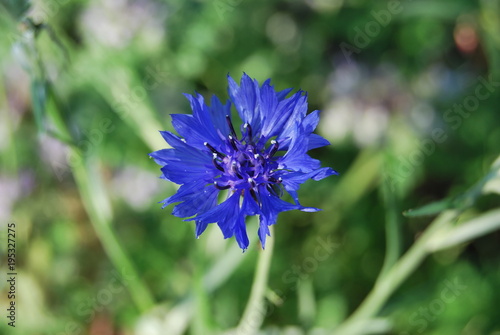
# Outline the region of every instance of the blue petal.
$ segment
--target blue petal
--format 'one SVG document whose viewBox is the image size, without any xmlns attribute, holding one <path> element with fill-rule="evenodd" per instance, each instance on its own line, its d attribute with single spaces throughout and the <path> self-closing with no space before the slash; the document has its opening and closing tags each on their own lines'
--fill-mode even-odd
<svg viewBox="0 0 500 335">
<path fill-rule="evenodd" d="M 206 149 L 204 142 L 214 143 L 213 147 L 221 141 L 218 138 L 214 141 L 212 137 L 207 132 L 203 125 L 191 115 L 183 114 L 171 114 L 172 124 L 177 133 L 186 139 L 186 142 L 194 147 L 201 149 Z"/>
<path fill-rule="evenodd" d="M 202 96 L 195 92 L 196 96 L 184 93 L 183 95 L 187 98 L 190 103 L 191 108 L 193 116 L 194 116 L 198 119 L 200 118 L 200 114 L 203 113 L 203 109 L 204 101 Z"/>
<path fill-rule="evenodd" d="M 200 150 L 190 145 L 183 141 L 177 136 L 167 131 L 160 131 L 165 140 L 174 148 L 171 153 L 168 154 L 173 157 L 169 157 L 169 161 L 175 160 L 187 164 L 194 166 L 202 166 L 211 164 L 212 156 L 208 149 L 204 148 L 207 151 Z"/>
<path fill-rule="evenodd" d="M 311 157 L 303 152 L 307 149 L 307 143 L 304 144 L 304 149 L 298 148 L 298 146 L 295 146 L 288 151 L 284 156 L 278 158 L 278 169 L 283 169 L 295 171 L 300 171 L 305 173 L 310 172 L 319 168 L 320 166 L 320 161 Z"/>
<path fill-rule="evenodd" d="M 191 182 L 194 180 L 202 180 L 209 181 L 219 173 L 217 169 L 213 166 L 210 153 L 203 152 L 183 142 L 176 136 L 168 132 L 161 132 L 164 138 L 175 148 L 150 154 L 158 161 L 160 165 L 165 164 L 161 169 L 165 178 L 178 184 L 183 184 Z"/>
<path fill-rule="evenodd" d="M 298 171 L 305 172 L 309 172 L 314 170 L 320 167 L 320 161 L 311 157 L 306 154 L 295 154 L 297 155 L 289 154 L 291 155 L 286 155 L 282 157 L 278 160 L 280 169 L 285 169 Z"/>
<path fill-rule="evenodd" d="M 183 184 L 191 182 L 194 180 L 202 180 L 208 183 L 215 177 L 216 173 L 202 166 L 191 167 L 187 165 L 183 164 L 169 164 L 162 167 L 161 170 L 164 177 L 168 180 L 178 184 Z"/>
<path fill-rule="evenodd" d="M 180 202 L 183 201 L 188 198 L 192 195 L 196 193 L 205 186 L 206 183 L 202 181 L 202 182 L 198 181 L 194 181 L 194 182 L 182 185 L 180 187 L 175 194 L 170 197 L 167 198 L 161 202 L 163 204 L 162 208 L 164 208 L 169 205 L 176 202 Z"/>
<path fill-rule="evenodd" d="M 207 222 L 199 221 L 195 221 L 195 226 L 196 224 L 195 231 L 196 238 L 200 238 L 199 237 L 206 229 L 208 225 L 208 223 Z"/>
<path fill-rule="evenodd" d="M 235 236 L 240 248 L 244 250 L 248 248 L 249 243 L 246 229 L 246 225 L 245 220 L 246 216 L 256 215 L 256 214 L 260 213 L 260 209 L 258 205 L 250 195 L 246 194 L 243 198 L 241 209 L 235 229 Z"/>
<path fill-rule="evenodd" d="M 306 134 L 310 134 L 316 127 L 319 122 L 319 115 L 320 111 L 316 110 L 307 115 L 302 121 L 302 125 Z"/>
<path fill-rule="evenodd" d="M 307 111 L 307 96 L 303 94 L 305 92 L 299 91 L 289 98 L 280 101 L 273 111 L 271 111 L 264 115 L 264 125 L 262 130 L 262 134 L 267 137 L 272 137 L 278 135 L 278 139 L 283 139 L 291 135 L 287 129 L 291 127 L 296 123 L 301 122 Z"/>
<path fill-rule="evenodd" d="M 181 147 L 185 144 L 180 137 L 168 131 L 160 131 L 160 133 L 165 141 L 171 146 L 174 148 Z"/>
<path fill-rule="evenodd" d="M 306 154 L 308 146 L 308 139 L 305 135 L 304 127 L 296 122 L 292 129 L 289 131 L 292 135 L 290 138 L 290 143 L 287 151 L 284 156 L 278 158 L 277 161 L 279 165 L 277 169 L 284 169 L 305 172 L 309 172 L 319 168 L 320 164 L 319 160 L 314 159 Z"/>
<path fill-rule="evenodd" d="M 204 213 L 199 215 L 192 219 L 187 219 L 186 221 L 194 220 L 205 223 L 213 223 L 217 222 L 223 234 L 224 238 L 228 238 L 234 235 L 234 227 L 236 223 L 236 220 L 239 214 L 239 205 L 240 193 L 234 193 L 230 197 L 220 204 L 216 206 L 208 211 Z"/>
<path fill-rule="evenodd" d="M 291 138 L 295 137 L 294 130 L 296 124 L 301 124 L 303 120 L 306 115 L 308 106 L 307 101 L 307 93 L 299 91 L 291 97 L 280 102 L 285 110 L 289 112 L 288 116 L 286 118 L 286 123 L 281 127 L 279 127 L 277 135 L 277 140 L 283 140 L 287 138 Z"/>
<path fill-rule="evenodd" d="M 228 132 L 228 127 L 224 117 L 230 114 L 230 102 L 226 103 L 226 105 L 222 105 L 219 100 L 215 95 L 212 99 L 212 106 L 210 107 L 205 104 L 203 96 L 197 93 L 196 97 L 185 93 L 186 98 L 190 101 L 191 107 L 193 111 L 192 120 L 189 124 L 193 132 L 197 132 L 201 138 L 205 140 L 198 140 L 198 144 L 203 144 L 204 141 L 210 142 L 212 146 L 217 147 L 221 139 L 218 132 L 221 132 L 227 136 Z M 184 136 L 188 142 L 194 140 L 189 138 L 189 132 L 186 137 L 176 128 L 180 135 Z"/>
<path fill-rule="evenodd" d="M 265 249 L 266 239 L 267 236 L 271 236 L 270 233 L 270 231 L 267 224 L 262 218 L 262 215 L 260 218 L 258 233 L 259 239 L 261 243 L 263 249 Z"/>
<path fill-rule="evenodd" d="M 298 197 L 298 193 L 295 191 L 291 190 L 287 190 L 288 193 L 290 194 L 296 205 L 300 205 L 300 203 Z"/>
<path fill-rule="evenodd" d="M 265 248 L 266 236 L 269 236 L 269 231 L 268 226 L 275 224 L 277 220 L 277 217 L 280 212 L 292 210 L 299 210 L 311 212 L 317 211 L 320 209 L 314 208 L 301 206 L 292 204 L 280 199 L 267 191 L 267 189 L 263 186 L 259 186 L 259 198 L 261 202 L 260 227 L 259 225 L 259 236 L 262 246 Z"/>
<path fill-rule="evenodd" d="M 311 150 L 317 148 L 325 146 L 330 145 L 330 142 L 321 136 L 313 133 L 314 134 L 310 134 L 308 138 L 308 143 L 307 150 Z"/>
<path fill-rule="evenodd" d="M 263 84 L 260 91 L 259 100 L 260 109 L 263 120 L 263 123 L 261 132 L 263 136 L 268 137 L 268 134 L 273 130 L 277 120 L 280 120 L 279 114 L 277 109 L 278 107 L 278 99 L 274 90 L 273 87 L 268 84 Z"/>
<path fill-rule="evenodd" d="M 212 164 L 211 161 L 204 157 L 201 158 L 197 156 L 175 149 L 163 149 L 150 154 L 158 164 L 162 166 L 161 170 L 163 174 L 161 178 L 174 182 L 178 184 L 183 184 L 191 182 L 195 180 L 200 180 L 208 182 L 215 177 L 219 173 Z"/>
<path fill-rule="evenodd" d="M 250 216 L 255 215 L 260 213 L 260 208 L 258 204 L 255 201 L 249 194 L 245 192 L 243 199 L 241 208 L 241 212 L 246 216 Z"/>
<path fill-rule="evenodd" d="M 175 156 L 174 153 L 174 149 L 163 149 L 156 151 L 149 154 L 149 156 L 153 158 L 158 165 L 165 165 L 172 161 L 172 160 Z"/>
<path fill-rule="evenodd" d="M 240 82 L 240 87 L 228 74 L 228 84 L 229 82 L 228 92 L 231 99 L 243 122 L 248 122 L 255 133 L 260 133 L 261 125 L 261 114 L 257 104 L 260 90 L 256 80 L 253 81 L 249 76 L 244 73 Z"/>
<path fill-rule="evenodd" d="M 285 89 L 276 93 L 277 96 L 280 101 L 286 98 L 286 96 L 294 89 L 292 88 L 289 88 Z"/>
<path fill-rule="evenodd" d="M 240 247 L 243 251 L 247 249 L 249 245 L 249 241 L 247 233 L 245 221 L 245 217 L 241 215 L 239 215 L 236 220 L 236 224 L 234 228 L 234 234 L 237 242 Z"/>
<path fill-rule="evenodd" d="M 189 217 L 197 214 L 206 212 L 212 208 L 216 206 L 217 200 L 217 196 L 219 192 L 212 184 L 203 188 L 202 190 L 198 189 L 197 192 L 191 194 L 185 197 L 182 202 L 174 207 L 172 214 L 178 217 Z"/>
<path fill-rule="evenodd" d="M 318 181 L 331 175 L 337 174 L 339 173 L 328 167 L 324 167 L 326 168 L 321 168 L 307 173 L 299 172 L 300 171 L 277 173 L 276 176 L 282 178 L 282 182 L 285 187 L 286 191 L 295 191 L 299 189 L 301 184 L 310 179 L 314 179 L 312 180 Z"/>
<path fill-rule="evenodd" d="M 291 172 L 283 170 L 284 171 L 279 171 L 273 175 L 276 178 L 282 177 L 282 183 L 286 190 L 292 197 L 297 205 L 301 205 L 300 204 L 298 197 L 297 191 L 302 183 L 309 179 L 314 179 L 312 180 L 318 181 L 331 175 L 338 174 L 336 171 L 328 167 L 324 167 L 307 173 L 297 171 Z"/>
<path fill-rule="evenodd" d="M 229 134 L 229 128 L 226 119 L 226 115 L 231 115 L 231 104 L 230 100 L 226 100 L 226 104 L 223 105 L 217 96 L 213 95 L 211 101 L 211 105 L 209 111 L 212 122 L 216 129 L 219 129 L 225 137 Z"/>
<path fill-rule="evenodd" d="M 320 136 L 316 134 L 311 134 L 314 130 L 319 122 L 319 115 L 320 111 L 316 110 L 307 115 L 303 120 L 302 125 L 304 128 L 304 133 L 307 134 L 309 142 L 308 145 L 307 150 L 309 150 L 325 146 L 331 144 L 327 140 Z"/>
</svg>

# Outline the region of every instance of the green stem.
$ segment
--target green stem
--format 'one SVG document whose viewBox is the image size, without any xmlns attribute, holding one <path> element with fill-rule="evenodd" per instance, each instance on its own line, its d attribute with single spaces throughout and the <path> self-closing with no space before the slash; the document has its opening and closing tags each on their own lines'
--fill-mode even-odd
<svg viewBox="0 0 500 335">
<path fill-rule="evenodd" d="M 123 281 L 123 285 L 127 287 L 133 300 L 141 312 L 144 313 L 154 305 L 154 301 L 151 294 L 145 285 L 141 280 L 134 266 L 120 244 L 111 226 L 110 220 L 104 211 L 97 208 L 98 204 L 97 205 L 93 198 L 100 198 L 96 193 L 94 188 L 89 187 L 92 183 L 89 178 L 89 172 L 83 164 L 71 168 L 73 173 L 85 207 L 89 215 L 93 227 L 107 255 L 110 259 L 114 266 L 119 272 Z"/>
<path fill-rule="evenodd" d="M 386 218 L 385 230 L 386 236 L 386 252 L 383 266 L 379 276 L 384 276 L 397 261 L 401 253 L 401 239 L 399 215 L 397 197 L 394 191 L 391 190 L 391 186 L 387 182 L 383 182 L 380 187 L 380 193 L 385 206 Z"/>
<path fill-rule="evenodd" d="M 13 121 L 11 115 L 10 107 L 8 103 L 7 93 L 4 84 L 3 80 L 0 80 L 0 119 L 6 120 L 4 124 L 6 129 L 5 139 L 7 144 L 6 149 L 2 154 L 2 162 L 0 165 L 0 169 L 9 173 L 15 174 L 18 170 L 18 162 L 16 146 L 16 141 L 14 141 L 14 132 Z"/>
<path fill-rule="evenodd" d="M 428 254 L 427 243 L 436 231 L 440 229 L 445 225 L 451 223 L 454 218 L 458 215 L 458 211 L 454 210 L 450 210 L 444 212 L 432 223 L 415 243 L 385 274 L 380 276 L 377 280 L 374 287 L 363 302 L 354 313 L 335 330 L 335 334 L 350 335 L 359 334 L 363 334 L 370 320 L 374 318 L 392 294 L 402 283 L 421 263 Z"/>
<path fill-rule="evenodd" d="M 237 327 L 235 334 L 242 335 L 255 334 L 262 324 L 263 321 L 266 314 L 266 310 L 264 304 L 264 296 L 266 291 L 270 266 L 272 257 L 274 242 L 274 237 L 272 236 L 267 239 L 266 248 L 265 250 L 260 250 L 260 252 L 249 299 L 242 317 Z M 270 232 L 273 236 L 273 226 L 270 226 Z"/>
<path fill-rule="evenodd" d="M 141 312 L 145 312 L 155 304 L 151 294 L 145 285 L 141 280 L 132 263 L 119 243 L 111 227 L 112 215 L 107 197 L 98 176 L 94 175 L 90 179 L 91 174 L 86 163 L 84 156 L 79 148 L 74 146 L 68 146 L 70 153 L 69 157 L 80 157 L 82 163 L 70 164 L 80 195 L 94 229 L 107 255 L 122 277 L 123 284 L 129 291 L 134 302 Z M 48 112 L 57 131 L 63 138 L 70 139 L 71 135 L 64 122 L 59 111 L 61 107 L 58 107 L 52 96 L 52 100 L 47 108 Z"/>
</svg>

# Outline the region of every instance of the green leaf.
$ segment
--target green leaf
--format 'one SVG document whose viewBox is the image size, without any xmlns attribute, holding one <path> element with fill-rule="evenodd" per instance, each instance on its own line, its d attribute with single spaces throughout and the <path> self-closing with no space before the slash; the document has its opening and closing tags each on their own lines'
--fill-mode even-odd
<svg viewBox="0 0 500 335">
<path fill-rule="evenodd" d="M 457 197 L 454 203 L 454 208 L 466 208 L 472 206 L 479 197 L 487 193 L 494 192 L 495 187 L 498 182 L 498 180 L 500 173 L 500 155 L 493 163 L 491 167 L 489 172 L 480 180 L 475 184 L 467 191 L 461 195 Z"/>
<path fill-rule="evenodd" d="M 494 162 L 489 172 L 481 179 L 465 192 L 453 198 L 448 198 L 428 204 L 422 207 L 415 209 L 410 209 L 402 213 L 407 217 L 414 217 L 428 215 L 434 215 L 438 214 L 444 210 L 452 208 L 465 209 L 472 206 L 481 195 L 489 193 L 500 193 L 500 155 Z"/>
<path fill-rule="evenodd" d="M 491 171 L 488 175 L 489 178 L 486 180 L 482 188 L 482 193 L 484 194 L 493 193 L 500 194 L 500 156 L 499 156 L 492 165 L 492 167 Z"/>
<path fill-rule="evenodd" d="M 407 217 L 412 217 L 425 216 L 436 215 L 447 209 L 453 208 L 452 207 L 453 202 L 452 199 L 446 198 L 446 199 L 438 201 L 428 204 L 416 209 L 410 209 L 402 213 Z"/>
<path fill-rule="evenodd" d="M 492 1 L 482 0 L 480 3 L 481 7 L 480 24 L 482 28 L 483 42 L 486 56 L 488 59 L 489 67 L 489 71 L 497 80 L 500 76 L 500 37 L 498 34 L 500 27 L 500 4 L 496 1 Z"/>
<path fill-rule="evenodd" d="M 34 117 L 36 122 L 37 127 L 40 133 L 45 131 L 43 121 L 45 116 L 47 97 L 47 86 L 45 81 L 34 78 L 31 84 L 31 93 L 33 108 Z"/>
<path fill-rule="evenodd" d="M 384 204 L 385 212 L 385 217 L 386 251 L 383 268 L 382 267 L 380 278 L 390 269 L 400 256 L 401 252 L 401 212 L 399 208 L 399 200 L 397 191 L 392 186 L 387 177 L 386 177 L 380 187 L 380 196 Z M 391 165 L 395 163 L 391 156 L 386 155 L 385 160 L 387 165 L 390 166 L 388 170 L 392 168 Z"/>
<path fill-rule="evenodd" d="M 500 229 L 500 209 L 495 209 L 468 221 L 452 229 L 439 234 L 435 234 L 434 237 L 429 240 L 428 245 L 429 250 L 436 251 L 447 248 L 473 240 L 496 230 Z"/>
<path fill-rule="evenodd" d="M 19 20 L 23 18 L 29 9 L 31 5 L 31 1 L 29 0 L 2 0 L 1 2 L 1 6 L 5 8 L 7 12 L 17 20 Z"/>
</svg>

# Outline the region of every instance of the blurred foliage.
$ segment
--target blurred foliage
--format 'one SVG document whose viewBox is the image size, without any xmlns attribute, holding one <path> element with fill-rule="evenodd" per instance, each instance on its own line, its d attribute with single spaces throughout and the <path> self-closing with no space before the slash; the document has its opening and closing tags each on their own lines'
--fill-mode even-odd
<svg viewBox="0 0 500 335">
<path fill-rule="evenodd" d="M 459 209 L 458 223 L 466 227 L 452 236 L 462 243 L 441 250 L 439 235 L 433 241 L 433 252 L 386 303 L 372 329 L 387 334 L 499 334 L 500 234 L 493 225 L 499 204 L 498 170 L 489 170 L 499 153 L 500 126 L 500 2 L 495 0 L 398 1 L 374 2 L 359 0 L 258 1 L 238 0 L 55 0 L 17 1 L 1 0 L 0 5 L 0 156 L 0 216 L 3 235 L 7 222 L 16 222 L 19 283 L 17 328 L 7 327 L 3 313 L 0 334 L 217 334 L 237 325 L 248 298 L 260 246 L 256 242 L 244 255 L 239 252 L 233 240 L 224 240 L 215 225 L 196 241 L 193 225 L 170 215 L 170 207 L 162 211 L 158 202 L 175 192 L 175 186 L 157 178 L 161 171 L 146 154 L 166 146 L 157 130 L 172 130 L 169 114 L 191 112 L 182 93 L 216 94 L 226 99 L 226 74 L 239 78 L 243 71 L 261 81 L 270 78 L 278 89 L 293 87 L 309 92 L 310 110 L 321 109 L 323 118 L 317 131 L 333 145 L 314 151 L 311 155 L 340 172 L 340 176 L 305 184 L 300 192 L 303 205 L 323 208 L 322 213 L 282 212 L 274 233 L 276 241 L 269 282 L 263 334 L 329 334 L 364 301 L 381 272 L 386 273 L 403 252 L 413 244 L 441 210 Z M 7 305 L 6 282 L 1 280 L 0 306 Z M 256 241 L 256 224 L 248 221 L 250 239 Z M 476 223 L 489 235 L 475 235 Z"/>
</svg>

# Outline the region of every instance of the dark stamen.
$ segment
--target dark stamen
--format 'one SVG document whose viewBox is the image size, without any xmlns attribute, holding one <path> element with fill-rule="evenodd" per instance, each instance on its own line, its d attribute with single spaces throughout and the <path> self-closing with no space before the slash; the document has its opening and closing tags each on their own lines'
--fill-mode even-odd
<svg viewBox="0 0 500 335">
<path fill-rule="evenodd" d="M 219 152 L 212 146 L 207 142 L 204 142 L 204 144 L 211 152 L 215 154 L 219 157 L 221 158 L 225 157 L 225 155 Z"/>
<path fill-rule="evenodd" d="M 252 129 L 250 125 L 251 124 L 245 123 L 244 126 L 245 129 L 247 129 L 247 137 L 250 142 L 252 141 L 253 136 Z"/>
<path fill-rule="evenodd" d="M 218 184 L 217 181 L 214 181 L 214 185 L 217 189 L 222 190 L 229 189 L 230 187 L 230 185 L 225 185 L 223 186 Z"/>
<path fill-rule="evenodd" d="M 237 136 L 233 125 L 229 115 L 226 115 L 226 121 L 230 129 L 231 134 L 236 138 L 237 138 Z"/>
<path fill-rule="evenodd" d="M 231 145 L 236 152 L 238 149 L 236 145 L 236 144 L 235 140 L 233 136 L 229 135 L 228 137 L 230 141 Z"/>
<path fill-rule="evenodd" d="M 248 183 L 250 183 L 252 187 L 255 187 L 256 185 L 255 180 L 254 182 L 253 177 L 252 179 L 251 177 L 247 179 Z"/>
<path fill-rule="evenodd" d="M 250 189 L 249 191 L 252 197 L 257 204 L 259 204 L 259 202 L 257 196 L 257 195 L 254 189 Z"/>
<path fill-rule="evenodd" d="M 278 197 L 281 197 L 283 194 L 283 187 L 279 184 L 267 184 L 266 187 L 269 192 Z"/>
<path fill-rule="evenodd" d="M 216 153 L 213 153 L 213 161 L 212 159 L 213 164 L 216 168 L 222 172 L 224 172 L 224 168 L 221 166 L 219 164 L 217 160 L 217 156 L 218 157 Z"/>
<path fill-rule="evenodd" d="M 279 147 L 278 143 L 276 142 L 278 141 L 273 140 L 272 139 L 271 144 L 273 144 L 273 146 L 269 154 L 269 157 L 271 157 L 278 151 Z"/>
<path fill-rule="evenodd" d="M 264 162 L 264 157 L 257 153 L 258 154 L 254 154 L 254 158 L 259 161 L 260 164 L 263 164 Z"/>
<path fill-rule="evenodd" d="M 269 177 L 268 178 L 269 181 L 274 183 L 278 183 L 278 184 L 282 182 L 282 178 L 280 177 L 277 179 L 271 176 Z"/>
<path fill-rule="evenodd" d="M 232 170 L 236 175 L 239 179 L 243 179 L 243 176 L 238 172 L 237 163 L 233 161 L 232 166 L 231 165 Z"/>
<path fill-rule="evenodd" d="M 276 191 L 273 186 L 274 185 L 268 184 L 266 187 L 267 190 L 274 195 L 278 197 L 279 197 Z"/>
</svg>

